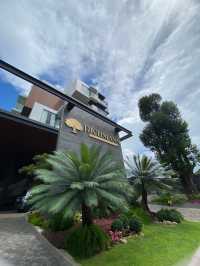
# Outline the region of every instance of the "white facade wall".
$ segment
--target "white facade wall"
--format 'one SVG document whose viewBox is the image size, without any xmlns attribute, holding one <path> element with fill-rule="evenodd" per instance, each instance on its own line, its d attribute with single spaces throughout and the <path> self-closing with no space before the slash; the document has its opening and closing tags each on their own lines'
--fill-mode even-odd
<svg viewBox="0 0 200 266">
<path fill-rule="evenodd" d="M 39 122 L 41 122 L 41 119 L 43 110 L 46 110 L 52 113 L 57 114 L 57 111 L 54 110 L 48 107 L 37 102 L 35 102 L 33 107 L 29 116 L 30 119 L 35 120 Z"/>
</svg>

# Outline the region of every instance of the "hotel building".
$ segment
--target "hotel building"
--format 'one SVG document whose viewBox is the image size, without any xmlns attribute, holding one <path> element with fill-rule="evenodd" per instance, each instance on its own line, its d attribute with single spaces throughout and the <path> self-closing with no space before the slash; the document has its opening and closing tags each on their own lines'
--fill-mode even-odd
<svg viewBox="0 0 200 266">
<path fill-rule="evenodd" d="M 19 169 L 23 166 L 32 163 L 32 158 L 37 154 L 48 153 L 57 150 L 70 150 L 78 152 L 82 142 L 88 145 L 100 145 L 103 151 L 110 151 L 114 159 L 123 164 L 121 145 L 121 141 L 127 137 L 120 137 L 118 132 L 123 131 L 130 137 L 130 132 L 108 118 L 108 104 L 104 96 L 99 92 L 97 88 L 90 86 L 79 80 L 76 80 L 69 89 L 71 98 L 66 93 L 60 94 L 62 97 L 57 96 L 57 92 L 52 88 L 52 93 L 40 87 L 42 86 L 50 90 L 48 85 L 38 81 L 41 86 L 33 85 L 27 97 L 19 96 L 15 107 L 11 112 L 0 110 L 0 122 L 1 126 L 0 135 L 0 145 L 1 149 L 0 158 L 1 162 L 0 167 L 0 209 L 8 209 L 12 207 L 17 197 L 25 194 L 30 185 L 29 178 L 19 174 Z M 69 101 L 65 100 L 65 95 Z"/>
</svg>

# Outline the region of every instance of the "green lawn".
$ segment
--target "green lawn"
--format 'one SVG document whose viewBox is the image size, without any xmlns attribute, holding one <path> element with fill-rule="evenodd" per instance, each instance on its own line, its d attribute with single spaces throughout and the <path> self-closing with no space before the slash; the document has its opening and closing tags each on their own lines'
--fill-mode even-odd
<svg viewBox="0 0 200 266">
<path fill-rule="evenodd" d="M 117 245 L 109 250 L 94 257 L 89 259 L 80 261 L 83 266 L 171 266 L 176 263 L 181 262 L 184 258 L 188 259 L 195 251 L 200 244 L 200 223 L 190 222 L 184 222 L 178 225 L 172 225 L 146 224 L 144 228 L 144 235 L 137 238 L 134 237 L 130 239 L 127 244 L 123 244 Z"/>
</svg>

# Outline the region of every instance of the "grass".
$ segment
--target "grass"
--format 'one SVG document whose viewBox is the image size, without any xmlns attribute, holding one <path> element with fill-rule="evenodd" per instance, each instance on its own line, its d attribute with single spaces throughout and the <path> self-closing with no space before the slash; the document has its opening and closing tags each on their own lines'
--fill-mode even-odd
<svg viewBox="0 0 200 266">
<path fill-rule="evenodd" d="M 171 266 L 177 263 L 182 261 L 184 258 L 188 259 L 193 254 L 200 244 L 200 223 L 184 221 L 182 224 L 174 225 L 146 224 L 144 228 L 144 236 L 134 237 L 128 240 L 128 244 L 121 244 L 117 245 L 109 250 L 89 259 L 80 261 L 81 265 L 86 266 L 133 266 Z"/>
</svg>

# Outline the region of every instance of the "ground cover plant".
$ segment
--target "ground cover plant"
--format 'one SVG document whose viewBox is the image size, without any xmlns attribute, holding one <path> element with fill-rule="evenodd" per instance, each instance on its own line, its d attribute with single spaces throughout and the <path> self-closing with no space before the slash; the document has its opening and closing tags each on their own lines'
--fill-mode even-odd
<svg viewBox="0 0 200 266">
<path fill-rule="evenodd" d="M 130 238 L 127 244 L 120 244 L 115 246 L 111 249 L 96 256 L 90 259 L 80 261 L 81 265 L 86 266 L 103 266 L 101 265 L 110 266 L 128 266 L 132 265 L 137 266 L 147 266 L 151 265 L 160 266 L 171 266 L 185 259 L 189 259 L 200 245 L 200 236 L 199 232 L 200 228 L 200 223 L 194 222 L 188 222 L 184 221 L 183 223 L 174 226 L 159 224 L 145 224 L 144 229 L 144 236 L 139 236 Z"/>
</svg>

